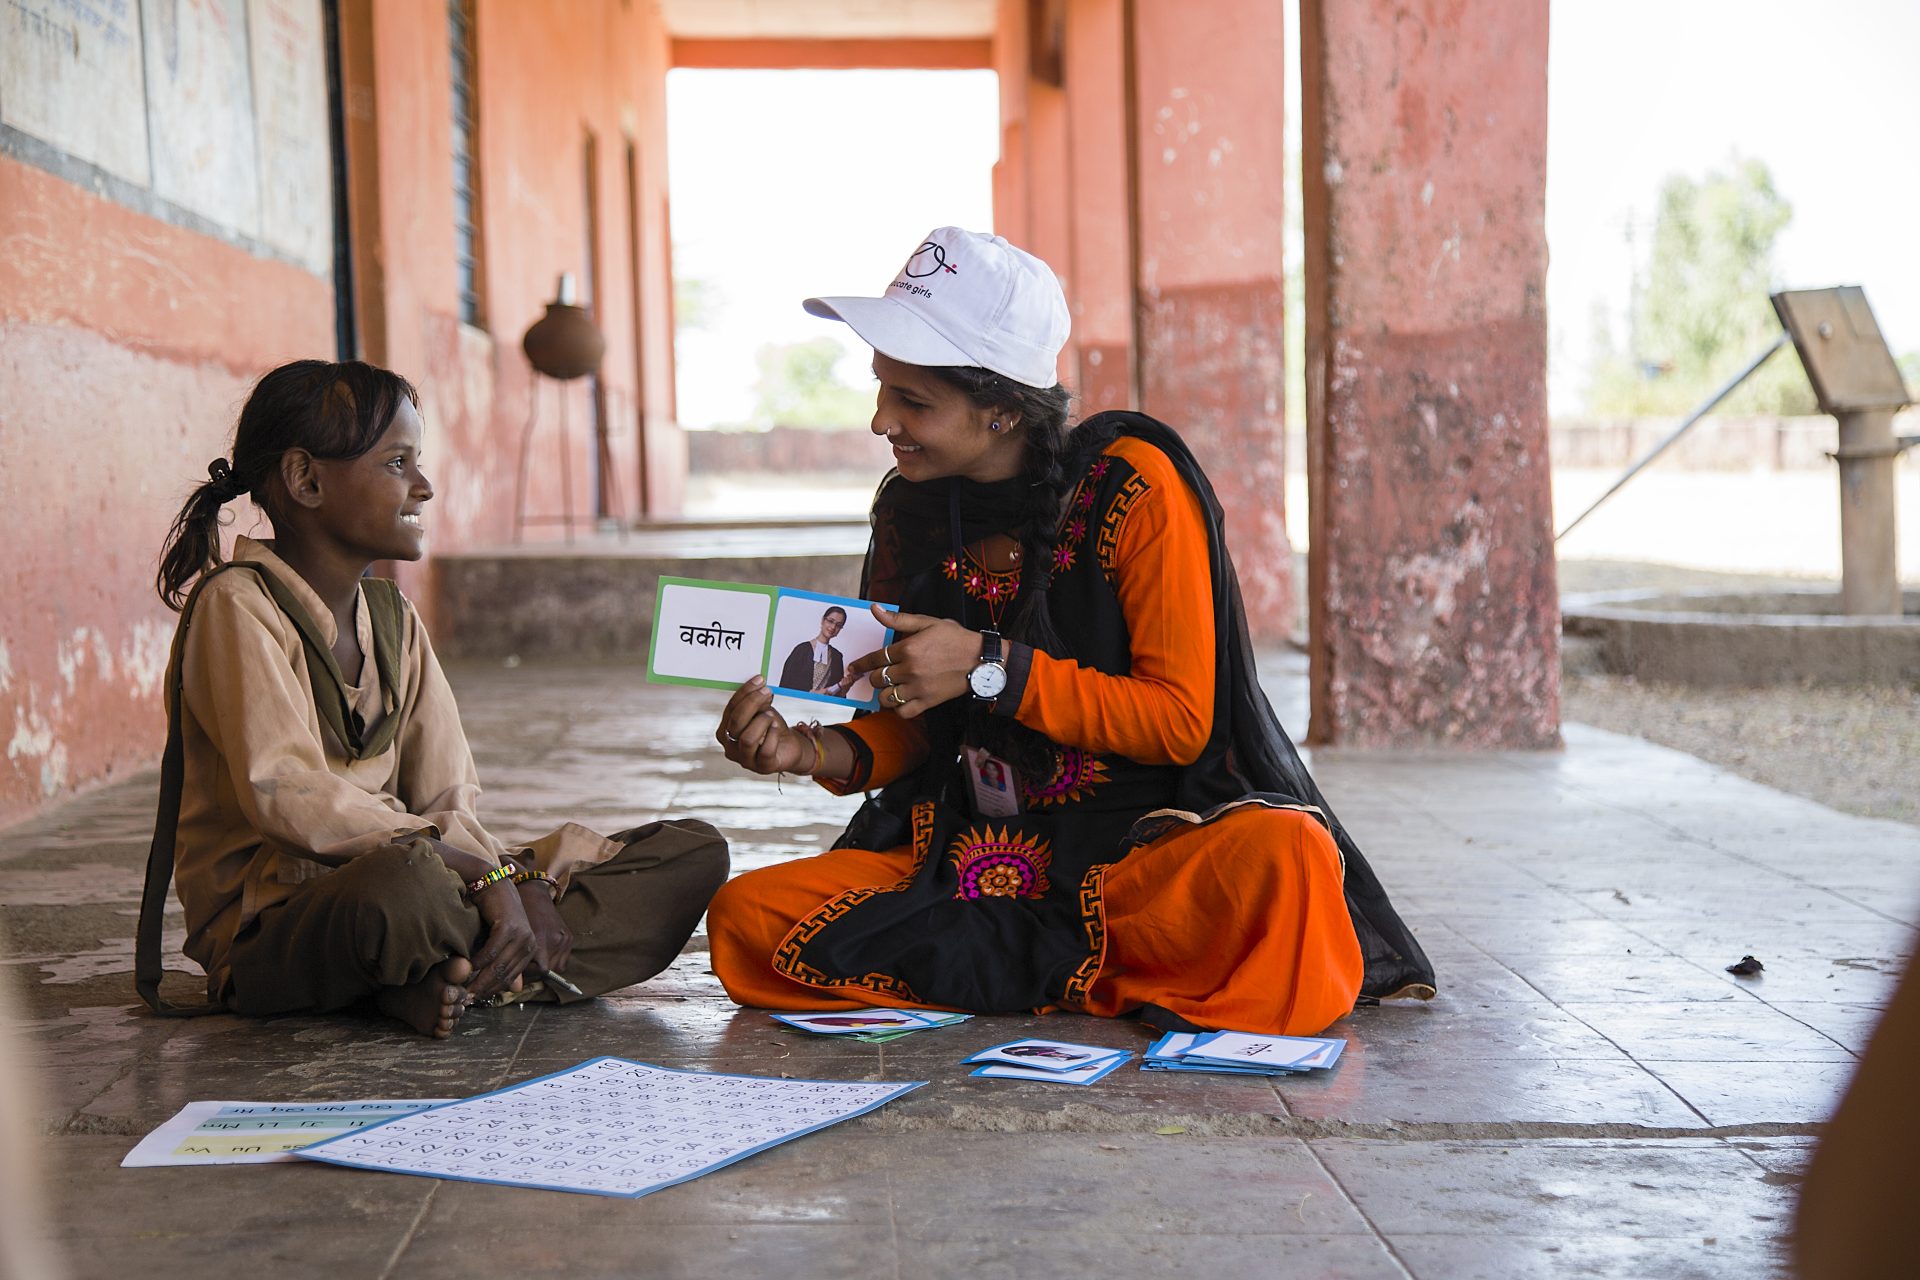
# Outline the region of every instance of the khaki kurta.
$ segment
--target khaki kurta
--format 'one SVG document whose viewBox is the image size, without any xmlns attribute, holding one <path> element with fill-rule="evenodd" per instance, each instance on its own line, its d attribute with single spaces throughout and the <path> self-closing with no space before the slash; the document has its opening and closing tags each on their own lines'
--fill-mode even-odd
<svg viewBox="0 0 1920 1280">
<path fill-rule="evenodd" d="M 263 910 L 288 898 L 300 883 L 412 833 L 431 835 L 496 865 L 509 850 L 477 818 L 479 782 L 454 699 L 416 612 L 407 608 L 394 696 L 383 700 L 364 595 L 357 602 L 354 621 L 364 659 L 359 684 L 348 691 L 369 730 L 389 714 L 403 717 L 390 748 L 376 756 L 353 762 L 316 713 L 301 635 L 253 574 L 229 572 L 210 581 L 194 610 L 183 656 L 182 734 L 184 781 L 176 849 L 176 880 L 186 919 L 185 953 L 205 968 L 215 1000 L 226 986 L 232 940 Z M 571 868 L 604 860 L 621 847 L 571 823 L 535 845 L 539 863 L 565 881 Z M 305 604 L 329 646 L 337 637 L 332 613 L 299 575 L 261 542 L 241 537 L 233 558 L 263 563 Z"/>
</svg>

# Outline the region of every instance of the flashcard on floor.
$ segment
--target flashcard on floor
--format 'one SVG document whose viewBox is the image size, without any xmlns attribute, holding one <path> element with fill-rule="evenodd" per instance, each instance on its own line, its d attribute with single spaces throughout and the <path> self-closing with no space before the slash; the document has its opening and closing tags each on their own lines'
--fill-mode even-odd
<svg viewBox="0 0 1920 1280">
<path fill-rule="evenodd" d="M 1089 1085 L 1105 1077 L 1133 1055 L 1124 1051 L 1117 1055 L 1071 1070 L 1043 1070 L 992 1062 L 979 1066 L 970 1074 L 974 1076 L 1076 1085 Z"/>
<path fill-rule="evenodd" d="M 217 1164 L 247 1164 L 296 1161 L 295 1151 L 308 1145 L 452 1101 L 448 1099 L 271 1103 L 232 1101 L 193 1101 L 141 1140 L 121 1162 L 122 1168 Z"/>
<path fill-rule="evenodd" d="M 1313 1037 L 1270 1036 L 1228 1031 L 1222 1031 L 1199 1037 L 1187 1047 L 1182 1059 L 1238 1066 L 1253 1066 L 1298 1071 L 1330 1066 L 1337 1058 L 1344 1041 Z"/>
<path fill-rule="evenodd" d="M 910 1010 L 887 1008 L 874 1008 L 858 1010 L 818 1012 L 775 1013 L 770 1015 L 775 1021 L 819 1035 L 851 1035 L 864 1032 L 900 1030 L 912 1031 L 943 1023 L 949 1019 L 941 1016 L 941 1022 L 934 1022 Z"/>
<path fill-rule="evenodd" d="M 1126 1050 L 1030 1038 L 991 1047 L 965 1059 L 965 1063 L 994 1063 L 1053 1073 L 1077 1071 L 1118 1058 L 1130 1056 Z"/>
<path fill-rule="evenodd" d="M 393 1120 L 302 1149 L 299 1158 L 376 1171 L 632 1198 L 701 1176 L 760 1151 L 877 1108 L 926 1082 L 821 1081 L 687 1071 L 604 1056 L 561 1072 Z"/>
<path fill-rule="evenodd" d="M 878 705 L 872 682 L 846 674 L 850 663 L 891 643 L 893 632 L 873 618 L 870 601 L 786 588 L 664 576 L 659 580 L 648 662 L 649 681 L 731 690 L 754 675 L 762 675 L 778 694 L 868 708 Z"/>
</svg>

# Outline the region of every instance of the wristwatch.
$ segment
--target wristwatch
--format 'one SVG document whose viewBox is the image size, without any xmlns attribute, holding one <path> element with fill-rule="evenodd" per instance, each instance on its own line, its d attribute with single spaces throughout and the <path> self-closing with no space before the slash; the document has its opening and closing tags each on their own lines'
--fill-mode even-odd
<svg viewBox="0 0 1920 1280">
<path fill-rule="evenodd" d="M 978 662 L 968 674 L 968 683 L 974 699 L 991 705 L 1008 685 L 1008 673 L 1002 654 L 1002 638 L 996 630 L 983 630 L 982 635 L 982 651 Z"/>
</svg>

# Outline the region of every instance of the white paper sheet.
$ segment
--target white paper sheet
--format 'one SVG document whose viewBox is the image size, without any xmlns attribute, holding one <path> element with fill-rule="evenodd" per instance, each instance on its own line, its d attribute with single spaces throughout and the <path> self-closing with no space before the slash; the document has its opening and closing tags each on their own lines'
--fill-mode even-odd
<svg viewBox="0 0 1920 1280">
<path fill-rule="evenodd" d="M 122 1161 L 122 1167 L 292 1162 L 297 1148 L 451 1101 L 446 1099 L 271 1103 L 232 1101 L 194 1101 L 144 1138 Z"/>
<path fill-rule="evenodd" d="M 689 1180 L 780 1143 L 879 1107 L 926 1082 L 813 1081 L 684 1071 L 605 1056 L 555 1074 L 342 1136 L 300 1151 L 300 1157 L 358 1168 L 612 1196 L 635 1197 Z"/>
</svg>

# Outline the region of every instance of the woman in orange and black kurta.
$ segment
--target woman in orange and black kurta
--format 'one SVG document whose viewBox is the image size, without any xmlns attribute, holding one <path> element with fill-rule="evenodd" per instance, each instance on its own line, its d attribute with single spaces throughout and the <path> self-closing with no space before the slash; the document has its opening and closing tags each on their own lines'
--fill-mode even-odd
<svg viewBox="0 0 1920 1280">
<path fill-rule="evenodd" d="M 873 429 L 894 441 L 896 466 L 876 496 L 863 596 L 901 602 L 893 644 L 848 665 L 881 690 L 882 711 L 830 729 L 787 724 L 758 680 L 735 693 L 716 735 L 731 758 L 759 772 L 807 772 L 838 793 L 878 788 L 833 851 L 742 875 L 721 890 L 708 911 L 714 969 L 737 1002 L 784 1009 L 916 1004 L 994 1013 L 1053 1007 L 1109 1016 L 1137 1012 L 1156 1025 L 1312 1034 L 1349 1011 L 1358 997 L 1432 993 L 1433 972 L 1302 766 L 1256 683 L 1239 595 L 1211 487 L 1176 433 L 1143 415 L 1103 413 L 1067 432 L 1064 396 L 1051 371 L 1066 334 L 1065 302 L 1045 265 L 998 239 L 942 227 L 923 242 L 883 299 L 815 299 L 808 308 L 845 320 L 873 345 L 880 395 Z"/>
</svg>

